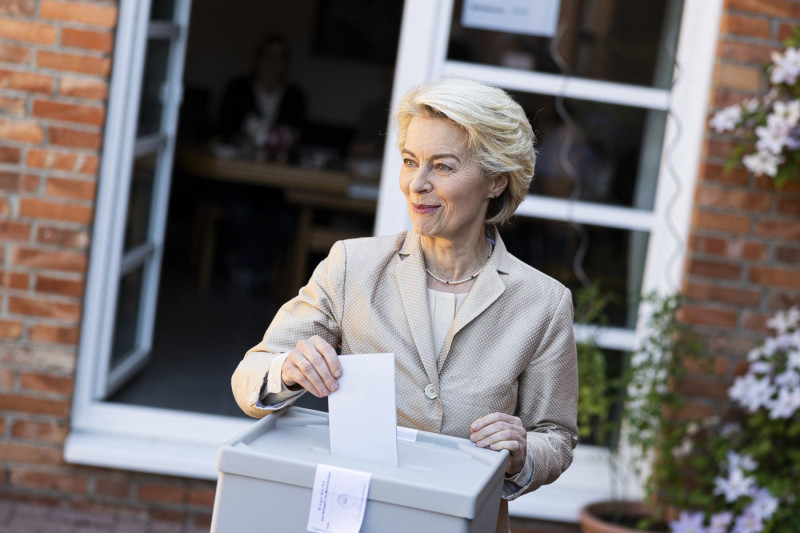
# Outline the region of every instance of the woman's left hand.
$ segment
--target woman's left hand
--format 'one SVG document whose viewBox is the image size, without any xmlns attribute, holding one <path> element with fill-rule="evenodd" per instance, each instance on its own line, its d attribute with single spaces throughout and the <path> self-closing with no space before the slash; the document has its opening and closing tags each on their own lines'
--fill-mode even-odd
<svg viewBox="0 0 800 533">
<path fill-rule="evenodd" d="M 515 476 L 523 467 L 526 459 L 527 445 L 527 433 L 520 418 L 500 412 L 496 412 L 478 419 L 472 423 L 470 428 L 471 432 L 470 440 L 480 447 L 488 447 L 493 450 L 508 449 L 510 454 L 509 462 L 506 474 Z"/>
</svg>

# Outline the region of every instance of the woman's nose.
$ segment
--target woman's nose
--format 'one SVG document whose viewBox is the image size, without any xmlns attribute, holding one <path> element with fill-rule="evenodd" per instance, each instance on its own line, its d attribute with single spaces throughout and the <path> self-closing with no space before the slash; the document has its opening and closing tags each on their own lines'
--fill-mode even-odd
<svg viewBox="0 0 800 533">
<path fill-rule="evenodd" d="M 428 172 L 423 168 L 418 168 L 413 177 L 411 181 L 410 186 L 411 191 L 416 193 L 427 192 L 431 190 Z"/>
</svg>

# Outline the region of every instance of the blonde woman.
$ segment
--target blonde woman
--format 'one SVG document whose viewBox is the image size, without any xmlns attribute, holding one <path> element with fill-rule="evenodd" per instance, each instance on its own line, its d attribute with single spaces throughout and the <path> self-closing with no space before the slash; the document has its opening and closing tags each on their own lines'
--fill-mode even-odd
<svg viewBox="0 0 800 533">
<path fill-rule="evenodd" d="M 394 116 L 403 160 L 398 183 L 406 199 L 413 230 L 397 235 L 337 242 L 299 294 L 280 309 L 261 342 L 248 352 L 231 379 L 235 398 L 244 411 L 257 418 L 286 407 L 305 391 L 322 398 L 337 389 L 342 370 L 338 358 L 350 353 L 394 352 L 396 360 L 397 420 L 403 426 L 470 439 L 480 447 L 509 450 L 510 456 L 496 531 L 509 531 L 507 501 L 555 480 L 570 465 L 577 440 L 577 371 L 571 293 L 563 285 L 509 254 L 496 228 L 507 221 L 523 199 L 535 169 L 534 133 L 521 107 L 502 90 L 463 79 L 444 79 L 409 91 L 400 101 Z"/>
</svg>

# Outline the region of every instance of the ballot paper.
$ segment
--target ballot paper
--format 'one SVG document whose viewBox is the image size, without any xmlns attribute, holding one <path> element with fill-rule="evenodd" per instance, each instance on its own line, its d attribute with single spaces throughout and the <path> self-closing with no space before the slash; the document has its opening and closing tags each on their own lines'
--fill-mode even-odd
<svg viewBox="0 0 800 533">
<path fill-rule="evenodd" d="M 343 367 L 338 389 L 329 395 L 328 400 L 330 439 L 331 454 L 362 460 L 397 466 L 397 436 L 395 389 L 395 373 L 394 354 L 389 353 L 343 355 L 338 359 Z"/>
<path fill-rule="evenodd" d="M 316 533 L 358 533 L 361 527 L 367 502 L 371 473 L 341 468 L 323 464 L 318 464 L 312 489 L 312 495 L 307 530 Z"/>
</svg>

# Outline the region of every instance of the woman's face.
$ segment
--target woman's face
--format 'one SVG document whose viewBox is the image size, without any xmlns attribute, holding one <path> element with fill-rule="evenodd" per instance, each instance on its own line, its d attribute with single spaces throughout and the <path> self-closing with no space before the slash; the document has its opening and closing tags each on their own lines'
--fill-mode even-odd
<svg viewBox="0 0 800 533">
<path fill-rule="evenodd" d="M 424 237 L 443 238 L 453 241 L 481 238 L 489 199 L 494 195 L 499 195 L 505 187 L 505 179 L 498 179 L 493 182 L 484 178 L 478 165 L 473 159 L 467 148 L 467 135 L 463 129 L 449 120 L 440 118 L 413 117 L 409 124 L 404 145 L 401 151 L 403 162 L 400 174 L 400 187 L 406 197 L 410 218 L 415 231 Z"/>
</svg>

